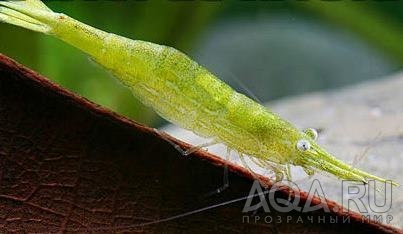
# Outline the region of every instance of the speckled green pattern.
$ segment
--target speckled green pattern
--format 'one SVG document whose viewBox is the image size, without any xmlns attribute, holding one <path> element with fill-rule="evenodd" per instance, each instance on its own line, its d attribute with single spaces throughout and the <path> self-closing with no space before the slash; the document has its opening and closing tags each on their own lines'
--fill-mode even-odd
<svg viewBox="0 0 403 234">
<path fill-rule="evenodd" d="M 75 20 L 65 15 L 54 13 L 38 0 L 30 0 L 18 2 L 0 1 L 0 21 L 13 24 L 33 30 L 52 35 L 76 47 L 90 55 L 94 60 L 113 73 L 115 77 L 132 90 L 133 94 L 145 104 L 152 107 L 164 118 L 199 135 L 214 138 L 217 142 L 221 142 L 242 154 L 248 155 L 260 165 L 264 166 L 278 174 L 285 174 L 288 178 L 287 165 L 298 165 L 304 168 L 308 174 L 318 171 L 325 171 L 341 179 L 352 180 L 358 182 L 367 183 L 368 179 L 384 182 L 384 179 L 356 169 L 338 160 L 323 149 L 309 136 L 295 128 L 294 126 L 247 97 L 235 91 L 204 68 L 176 49 L 147 42 L 129 39 L 99 30 Z M 303 140 L 305 149 L 298 148 L 297 143 Z"/>
</svg>

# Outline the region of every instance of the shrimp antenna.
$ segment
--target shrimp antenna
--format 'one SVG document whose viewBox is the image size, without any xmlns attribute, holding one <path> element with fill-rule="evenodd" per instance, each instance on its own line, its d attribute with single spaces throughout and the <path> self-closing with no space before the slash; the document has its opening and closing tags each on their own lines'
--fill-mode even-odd
<svg viewBox="0 0 403 234">
<path fill-rule="evenodd" d="M 226 68 L 224 72 L 228 74 L 230 79 L 234 81 L 237 86 L 243 90 L 245 94 L 258 103 L 263 105 L 264 103 L 249 89 L 245 83 L 238 78 L 233 72 L 227 69 Z"/>
<path fill-rule="evenodd" d="M 268 194 L 271 191 L 267 190 L 266 191 L 238 198 L 228 201 L 209 206 L 198 209 L 180 214 L 169 217 L 143 223 L 130 225 L 126 225 L 111 227 L 88 228 L 74 228 L 64 230 L 66 231 L 76 231 L 85 230 L 96 231 L 109 230 L 126 229 L 131 228 L 142 227 L 151 225 L 170 221 L 178 219 L 199 213 L 209 210 L 224 206 L 245 200 L 259 196 Z"/>
<path fill-rule="evenodd" d="M 375 142 L 378 141 L 382 134 L 380 131 L 375 137 L 374 139 L 369 142 L 369 145 L 367 145 L 362 153 L 355 156 L 353 160 L 352 167 L 353 168 L 355 168 L 358 164 L 360 162 L 368 155 L 369 150 L 373 147 Z"/>
</svg>

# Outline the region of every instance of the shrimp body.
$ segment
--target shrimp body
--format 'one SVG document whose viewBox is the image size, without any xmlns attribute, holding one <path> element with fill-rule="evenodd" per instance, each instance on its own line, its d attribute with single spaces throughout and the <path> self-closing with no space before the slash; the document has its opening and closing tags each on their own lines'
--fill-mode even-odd
<svg viewBox="0 0 403 234">
<path fill-rule="evenodd" d="M 249 98 L 235 91 L 207 70 L 181 52 L 174 48 L 138 40 L 133 40 L 120 36 L 102 31 L 82 23 L 63 14 L 54 13 L 39 0 L 14 1 L 0 1 L 0 20 L 9 23 L 32 30 L 52 35 L 74 46 L 83 51 L 108 70 L 120 81 L 132 91 L 135 96 L 145 104 L 151 107 L 164 118 L 175 124 L 192 131 L 197 135 L 212 138 L 243 154 L 248 154 L 262 165 L 283 173 L 287 165 L 297 165 L 303 167 L 307 172 L 324 171 L 342 179 L 366 183 L 369 178 L 383 182 L 387 180 L 351 167 L 337 159 L 319 146 L 309 134 L 302 132 L 286 121 Z M 396 182 L 391 183 L 397 186 Z"/>
<path fill-rule="evenodd" d="M 198 135 L 214 139 L 241 153 L 255 156 L 264 160 L 270 157 L 280 163 L 286 163 L 288 157 L 280 157 L 285 154 L 274 155 L 272 149 L 276 145 L 275 138 L 269 137 L 279 128 L 284 129 L 293 127 L 261 105 L 234 90 L 211 73 L 181 52 L 171 47 L 158 45 L 147 42 L 131 40 L 118 53 L 124 64 L 119 63 L 114 66 L 103 65 L 109 70 L 132 91 L 135 96 L 145 104 L 151 107 L 164 118 L 177 125 L 190 130 Z M 102 65 L 103 58 L 113 58 L 112 50 L 106 49 L 101 58 L 93 58 Z M 111 38 L 116 38 L 116 35 L 110 35 Z M 121 43 L 111 46 L 115 48 Z M 277 134 L 282 132 L 278 130 Z"/>
</svg>

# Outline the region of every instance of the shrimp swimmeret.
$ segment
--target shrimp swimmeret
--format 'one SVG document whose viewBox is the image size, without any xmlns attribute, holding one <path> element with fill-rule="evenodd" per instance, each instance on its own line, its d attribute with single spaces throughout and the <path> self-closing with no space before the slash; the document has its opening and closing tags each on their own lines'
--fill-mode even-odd
<svg viewBox="0 0 403 234">
<path fill-rule="evenodd" d="M 59 13 L 55 13 L 39 0 L 26 0 L 24 1 L 0 1 L 0 21 L 15 25 L 54 36 L 74 46 L 88 54 L 94 60 L 112 73 L 119 80 L 132 91 L 135 96 L 145 104 L 151 107 L 165 119 L 198 135 L 205 137 L 213 138 L 215 143 L 223 143 L 230 149 L 236 151 L 241 155 L 248 155 L 260 165 L 275 172 L 277 179 L 284 175 L 290 180 L 289 166 L 293 165 L 302 167 L 309 174 L 316 172 L 326 172 L 344 180 L 349 180 L 366 184 L 370 179 L 383 182 L 387 180 L 355 168 L 337 159 L 322 148 L 315 141 L 316 136 L 315 131 L 301 131 L 261 105 L 234 90 L 211 73 L 181 52 L 173 48 L 138 40 L 133 40 L 99 30 Z M 396 182 L 391 181 L 393 185 L 398 186 Z"/>
</svg>

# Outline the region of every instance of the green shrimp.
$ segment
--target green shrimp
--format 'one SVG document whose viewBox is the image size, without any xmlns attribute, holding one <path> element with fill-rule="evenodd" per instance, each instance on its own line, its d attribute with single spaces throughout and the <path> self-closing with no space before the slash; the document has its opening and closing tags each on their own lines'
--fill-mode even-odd
<svg viewBox="0 0 403 234">
<path fill-rule="evenodd" d="M 302 167 L 309 174 L 316 172 L 326 172 L 344 180 L 348 180 L 366 184 L 369 179 L 383 182 L 387 180 L 355 168 L 337 159 L 318 145 L 315 141 L 316 134 L 313 130 L 301 131 L 266 108 L 247 97 L 235 91 L 221 80 L 183 53 L 173 48 L 144 41 L 130 39 L 96 29 L 63 14 L 55 13 L 39 0 L 27 0 L 23 1 L 0 1 L 0 21 L 54 36 L 81 50 L 89 55 L 94 60 L 108 70 L 120 81 L 132 91 L 135 96 L 146 105 L 150 106 L 165 119 L 198 135 L 214 139 L 214 143 L 223 143 L 230 149 L 236 151 L 241 155 L 247 155 L 260 165 L 274 171 L 281 179 L 283 174 L 290 180 L 289 166 L 293 165 Z M 399 186 L 396 182 L 392 181 L 393 186 Z"/>
</svg>

